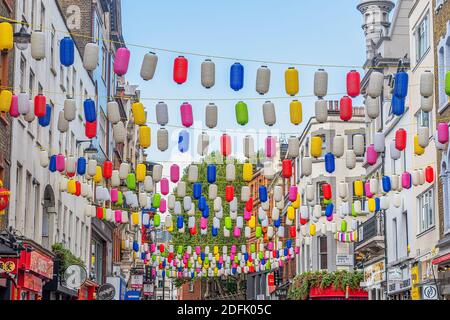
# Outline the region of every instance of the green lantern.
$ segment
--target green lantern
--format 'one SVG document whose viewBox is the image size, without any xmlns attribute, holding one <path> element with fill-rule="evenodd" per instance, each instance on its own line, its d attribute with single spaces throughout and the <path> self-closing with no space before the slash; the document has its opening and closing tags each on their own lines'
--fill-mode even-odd
<svg viewBox="0 0 450 320">
<path fill-rule="evenodd" d="M 259 226 L 257 226 L 255 232 L 255 234 L 256 238 L 260 238 L 262 235 L 262 228 Z"/>
<path fill-rule="evenodd" d="M 155 214 L 154 219 L 154 225 L 155 227 L 159 227 L 161 222 L 161 218 L 159 214 Z"/>
<path fill-rule="evenodd" d="M 445 78 L 445 91 L 447 96 L 450 96 L 450 71 L 447 71 Z"/>
<path fill-rule="evenodd" d="M 129 173 L 126 180 L 126 184 L 128 189 L 131 190 L 135 190 L 136 188 L 136 177 L 134 173 Z"/>
<path fill-rule="evenodd" d="M 247 104 L 241 101 L 237 103 L 235 107 L 236 115 L 236 119 L 238 124 L 242 125 L 246 125 L 248 122 L 248 109 Z"/>
<path fill-rule="evenodd" d="M 152 207 L 155 208 L 159 208 L 160 206 L 161 199 L 161 195 L 159 194 L 154 194 L 152 200 Z"/>
<path fill-rule="evenodd" d="M 346 220 L 342 220 L 341 223 L 341 232 L 346 232 L 347 230 L 347 222 Z"/>
</svg>

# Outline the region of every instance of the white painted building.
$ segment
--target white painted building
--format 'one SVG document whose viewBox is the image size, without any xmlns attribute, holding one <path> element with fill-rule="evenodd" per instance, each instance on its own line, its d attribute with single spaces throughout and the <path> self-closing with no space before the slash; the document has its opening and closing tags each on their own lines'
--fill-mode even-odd
<svg viewBox="0 0 450 320">
<path fill-rule="evenodd" d="M 31 23 L 33 29 L 42 29 L 46 35 L 46 58 L 40 61 L 33 60 L 30 47 L 24 51 L 15 50 L 15 66 L 14 93 L 17 94 L 22 91 L 30 94 L 30 100 L 39 92 L 43 93 L 52 109 L 51 124 L 47 127 L 39 127 L 37 118 L 31 123 L 27 123 L 22 116 L 13 121 L 13 133 L 11 173 L 11 201 L 9 211 L 9 226 L 48 249 L 55 243 L 62 243 L 76 256 L 81 258 L 89 270 L 90 254 L 91 220 L 84 215 L 85 200 L 59 191 L 60 173 L 50 173 L 49 168 L 42 168 L 39 163 L 39 153 L 41 148 L 49 151 L 49 154 L 62 154 L 66 156 L 83 156 L 83 151 L 89 144 L 77 144 L 77 139 L 83 139 L 85 135 L 82 103 L 86 97 L 95 98 L 95 89 L 91 78 L 83 66 L 82 59 L 76 46 L 75 49 L 75 63 L 69 69 L 59 63 L 59 43 L 63 37 L 68 36 L 65 21 L 55 1 L 16 1 L 16 19 Z M 75 120 L 70 123 L 70 129 L 62 135 L 57 129 L 58 115 L 63 108 L 65 96 L 73 96 L 77 104 L 77 115 Z"/>
</svg>

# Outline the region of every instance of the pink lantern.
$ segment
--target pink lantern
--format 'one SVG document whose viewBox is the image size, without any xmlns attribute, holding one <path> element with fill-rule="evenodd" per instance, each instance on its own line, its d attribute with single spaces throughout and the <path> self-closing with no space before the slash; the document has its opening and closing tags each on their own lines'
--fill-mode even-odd
<svg viewBox="0 0 450 320">
<path fill-rule="evenodd" d="M 201 251 L 201 247 L 200 246 L 196 246 L 195 251 L 197 255 L 200 255 Z"/>
<path fill-rule="evenodd" d="M 333 221 L 333 215 L 331 215 L 327 217 L 327 221 L 329 222 Z"/>
<path fill-rule="evenodd" d="M 161 199 L 160 201 L 160 205 L 159 210 L 161 213 L 165 213 L 167 209 L 167 203 L 165 199 Z"/>
<path fill-rule="evenodd" d="M 371 198 L 375 195 L 372 193 L 371 194 L 370 187 L 370 183 L 371 182 L 367 181 L 364 186 L 365 192 L 365 196 L 369 198 Z"/>
<path fill-rule="evenodd" d="M 402 187 L 405 189 L 410 189 L 411 187 L 411 182 L 412 184 L 411 178 L 411 174 L 408 172 L 404 172 L 402 175 Z"/>
<path fill-rule="evenodd" d="M 173 164 L 170 169 L 170 178 L 172 183 L 177 183 L 179 181 L 180 175 L 180 169 L 178 165 L 174 164 Z"/>
<path fill-rule="evenodd" d="M 252 213 L 245 208 L 244 209 L 244 219 L 245 221 L 249 221 L 251 218 Z"/>
<path fill-rule="evenodd" d="M 267 158 L 271 158 L 275 156 L 276 150 L 276 138 L 271 136 L 268 136 L 265 141 L 266 150 L 266 156 Z"/>
<path fill-rule="evenodd" d="M 15 118 L 19 116 L 20 114 L 18 108 L 18 97 L 17 95 L 13 95 L 12 97 L 11 104 L 9 112 L 11 117 Z"/>
<path fill-rule="evenodd" d="M 56 167 L 57 171 L 62 172 L 65 170 L 65 158 L 62 154 L 58 154 L 56 157 Z"/>
<path fill-rule="evenodd" d="M 300 248 L 299 247 L 295 247 L 294 251 L 296 255 L 297 253 L 297 256 L 300 252 Z"/>
<path fill-rule="evenodd" d="M 234 253 L 230 253 L 230 260 L 234 260 L 235 254 Z M 234 265 L 234 262 L 233 263 Z"/>
<path fill-rule="evenodd" d="M 235 254 L 236 252 L 236 245 L 232 245 L 231 248 L 231 253 Z"/>
<path fill-rule="evenodd" d="M 157 244 L 153 243 L 151 244 L 150 245 L 150 253 L 154 253 L 156 250 L 156 245 Z"/>
<path fill-rule="evenodd" d="M 180 109 L 182 124 L 185 127 L 191 127 L 193 123 L 193 116 L 192 105 L 186 102 L 181 105 Z"/>
<path fill-rule="evenodd" d="M 283 267 L 283 260 L 279 260 L 279 266 L 280 268 Z"/>
<path fill-rule="evenodd" d="M 115 203 L 116 202 L 118 201 L 118 190 L 116 188 L 112 188 L 110 192 L 111 196 L 111 202 Z M 117 212 L 116 213 L 117 215 Z"/>
<path fill-rule="evenodd" d="M 367 147 L 366 158 L 368 164 L 371 165 L 372 165 L 376 164 L 378 158 L 378 154 L 375 150 L 375 148 L 373 144 L 372 144 Z"/>
<path fill-rule="evenodd" d="M 161 194 L 163 195 L 167 195 L 169 192 L 169 182 L 167 178 L 163 178 L 163 180 L 162 178 L 160 182 L 160 186 Z"/>
<path fill-rule="evenodd" d="M 241 230 L 236 226 L 234 227 L 234 231 L 233 233 L 235 238 L 239 238 L 241 235 Z"/>
<path fill-rule="evenodd" d="M 297 186 L 291 186 L 289 192 L 289 201 L 293 202 L 297 200 L 298 189 Z"/>
<path fill-rule="evenodd" d="M 115 222 L 118 223 L 122 223 L 122 211 L 120 210 L 116 210 L 115 213 Z"/>
<path fill-rule="evenodd" d="M 219 263 L 223 264 L 223 256 L 220 256 L 219 259 Z"/>
<path fill-rule="evenodd" d="M 204 217 L 201 217 L 200 224 L 200 228 L 203 230 L 207 229 L 208 225 L 208 219 Z"/>
<path fill-rule="evenodd" d="M 437 133 L 438 131 L 438 139 L 439 143 L 444 144 L 446 144 L 449 140 L 449 133 L 448 124 L 443 122 L 442 122 L 438 124 Z"/>
<path fill-rule="evenodd" d="M 269 242 L 268 245 L 267 249 L 270 251 L 274 250 L 273 249 L 273 242 Z"/>
<path fill-rule="evenodd" d="M 117 49 L 116 56 L 114 62 L 114 73 L 118 75 L 118 76 L 122 76 L 126 74 L 128 69 L 130 58 L 130 52 L 127 48 L 123 47 Z"/>
</svg>

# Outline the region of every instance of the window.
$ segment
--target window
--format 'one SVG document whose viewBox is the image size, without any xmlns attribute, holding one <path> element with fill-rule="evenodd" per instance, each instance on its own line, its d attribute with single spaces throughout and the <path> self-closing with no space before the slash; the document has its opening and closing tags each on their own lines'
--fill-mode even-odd
<svg viewBox="0 0 450 320">
<path fill-rule="evenodd" d="M 74 156 L 75 154 L 75 144 L 76 146 L 75 136 L 74 132 L 71 132 L 71 142 L 70 151 L 70 155 Z"/>
<path fill-rule="evenodd" d="M 15 210 L 15 228 L 17 229 L 19 225 L 21 212 L 22 210 L 22 187 L 23 171 L 22 167 L 20 163 L 17 163 L 16 176 L 16 189 Z"/>
<path fill-rule="evenodd" d="M 107 67 L 107 50 L 105 46 L 103 44 L 102 49 L 102 78 L 105 83 L 106 83 Z"/>
<path fill-rule="evenodd" d="M 25 86 L 26 66 L 26 60 L 22 53 L 21 55 L 20 64 L 20 85 L 19 83 L 20 89 L 21 91 L 25 90 Z"/>
<path fill-rule="evenodd" d="M 105 114 L 102 108 L 98 108 L 100 109 L 100 117 L 99 134 L 98 139 L 99 137 L 100 146 L 105 153 L 106 153 L 107 149 L 106 150 L 107 142 L 107 134 L 106 136 L 107 130 L 107 119 Z"/>
<path fill-rule="evenodd" d="M 321 236 L 317 238 L 319 250 L 319 269 L 322 270 L 326 270 L 328 269 L 327 252 L 327 237 L 325 236 Z"/>
<path fill-rule="evenodd" d="M 60 236 L 63 228 L 63 224 L 62 202 L 60 201 L 58 201 L 58 202 L 57 221 L 56 222 L 56 237 L 55 241 L 58 242 L 62 241 L 61 240 Z"/>
<path fill-rule="evenodd" d="M 73 221 L 73 212 L 71 211 L 69 211 L 68 232 L 68 249 L 71 250 L 73 249 L 73 246 L 72 239 L 74 235 L 73 232 L 75 228 Z"/>
<path fill-rule="evenodd" d="M 103 275 L 103 244 L 102 242 L 95 239 L 92 239 L 91 250 L 91 260 L 92 270 L 97 283 L 102 283 Z"/>
<path fill-rule="evenodd" d="M 429 189 L 429 190 L 425 192 L 417 198 L 418 204 L 418 221 L 419 233 L 426 231 L 434 226 L 434 212 L 433 193 L 433 189 Z"/>
<path fill-rule="evenodd" d="M 74 227 L 75 229 L 74 247 L 74 251 L 75 255 L 79 256 L 78 247 L 79 249 L 78 243 L 79 245 L 80 227 L 80 221 L 79 217 L 76 217 L 76 222 Z"/>
<path fill-rule="evenodd" d="M 395 219 L 392 219 L 392 239 L 393 261 L 397 261 L 398 259 L 398 235 L 397 222 L 397 218 L 393 218 Z"/>
<path fill-rule="evenodd" d="M 38 240 L 41 235 L 43 240 L 43 244 L 47 246 L 48 249 L 48 220 L 46 221 L 43 220 L 47 217 L 46 216 L 45 212 L 43 212 L 42 217 L 43 221 L 41 230 L 42 234 L 40 235 L 38 232 L 38 228 L 35 227 L 39 225 L 39 212 L 41 212 L 40 201 L 40 184 L 36 182 L 34 186 L 34 216 L 35 236 L 36 240 L 37 238 Z"/>
<path fill-rule="evenodd" d="M 50 67 L 54 73 L 55 71 L 55 45 L 56 37 L 55 35 L 56 31 L 54 25 L 51 26 L 50 45 Z"/>
<path fill-rule="evenodd" d="M 41 2 L 41 6 L 40 19 L 40 25 L 41 30 L 44 30 L 45 26 L 45 7 L 43 2 Z"/>
<path fill-rule="evenodd" d="M 71 93 L 73 98 L 75 98 L 76 94 L 75 85 L 76 87 L 77 71 L 74 69 L 72 69 L 72 86 Z"/>
<path fill-rule="evenodd" d="M 325 199 L 322 190 L 322 186 L 327 183 L 325 182 L 318 182 L 316 185 L 316 195 L 318 195 L 316 198 L 317 204 L 321 205 L 323 211 L 324 209 L 325 211 L 326 206 L 324 202 L 325 202 Z"/>
<path fill-rule="evenodd" d="M 429 131 L 432 132 L 432 126 L 431 128 L 432 123 L 431 118 L 431 113 L 427 112 L 422 112 L 424 111 L 420 110 L 415 114 L 417 126 L 417 132 L 420 127 L 427 127 L 431 130 Z"/>
<path fill-rule="evenodd" d="M 36 0 L 32 0 L 31 18 L 31 24 L 34 28 L 36 26 L 36 22 L 35 18 L 36 12 Z"/>
<path fill-rule="evenodd" d="M 30 68 L 29 83 L 29 95 L 30 101 L 33 97 L 33 95 L 35 88 L 35 73 Z"/>
<path fill-rule="evenodd" d="M 405 251 L 406 251 L 404 255 L 405 257 L 409 255 L 408 249 L 409 245 L 409 238 L 408 231 L 409 233 L 408 222 L 407 211 L 404 211 L 402 215 L 402 222 L 403 228 L 402 232 L 404 236 L 405 242 Z"/>
<path fill-rule="evenodd" d="M 63 230 L 62 241 L 60 241 L 64 244 L 66 244 L 66 236 L 68 233 L 68 219 L 69 221 L 67 214 L 68 209 L 65 205 L 64 207 L 62 225 Z"/>
<path fill-rule="evenodd" d="M 190 281 L 189 284 L 189 292 L 192 293 L 194 292 L 194 281 Z"/>
<path fill-rule="evenodd" d="M 32 220 L 34 224 L 34 219 L 30 219 L 32 218 L 33 209 L 32 211 L 33 206 L 32 201 L 32 177 L 31 173 L 27 171 L 26 174 L 26 186 L 25 184 L 26 190 L 25 194 L 26 196 L 26 200 L 24 224 L 24 231 L 23 233 L 25 236 L 29 236 L 28 229 L 29 228 Z"/>
<path fill-rule="evenodd" d="M 70 89 L 70 70 L 72 70 L 68 68 L 66 72 L 66 85 L 65 87 L 68 92 Z"/>
<path fill-rule="evenodd" d="M 85 258 L 85 254 L 83 250 L 85 247 L 85 224 L 82 220 L 81 222 L 80 233 L 80 253 L 79 255 L 80 257 L 84 262 Z"/>
<path fill-rule="evenodd" d="M 67 91 L 66 90 L 64 83 L 64 69 L 63 65 L 60 65 L 60 86 L 63 92 Z"/>
<path fill-rule="evenodd" d="M 53 129 L 53 120 L 54 112 L 51 113 L 51 118 L 49 127 L 48 144 L 48 150 L 52 150 L 52 146 L 53 136 L 52 137 Z M 50 107 L 51 105 L 52 110 L 56 110 L 55 109 L 53 102 L 50 102 Z"/>
<path fill-rule="evenodd" d="M 416 47 L 416 62 L 419 62 L 423 57 L 429 48 L 430 43 L 429 42 L 429 20 L 428 13 L 417 28 L 414 35 L 415 35 Z"/>
<path fill-rule="evenodd" d="M 65 154 L 63 155 L 67 156 L 69 155 L 70 145 L 70 134 L 71 133 L 67 132 L 65 134 Z"/>
</svg>

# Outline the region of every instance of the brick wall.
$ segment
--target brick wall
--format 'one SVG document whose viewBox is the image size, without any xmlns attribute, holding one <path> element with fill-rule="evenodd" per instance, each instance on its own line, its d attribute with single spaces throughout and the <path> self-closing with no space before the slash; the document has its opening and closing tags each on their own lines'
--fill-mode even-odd
<svg viewBox="0 0 450 320">
<path fill-rule="evenodd" d="M 188 282 L 182 285 L 179 290 L 179 294 L 178 296 L 179 300 L 201 300 L 201 281 L 202 280 L 198 279 L 194 281 L 194 285 L 193 290 L 194 291 L 190 292 L 189 287 L 190 287 L 190 283 Z"/>
<path fill-rule="evenodd" d="M 11 151 L 11 120 L 8 114 L 0 114 L 0 121 L 0 178 L 3 182 L 5 187 L 9 189 L 10 171 L 11 161 L 10 157 Z M 12 51 L 8 53 L 2 53 L 0 61 L 0 74 L 2 74 L 4 65 L 8 63 L 8 76 L 5 80 L 0 77 L 0 87 L 8 87 L 12 85 L 13 81 L 14 59 L 14 55 Z M 14 1 L 12 0 L 0 0 L 0 16 L 13 17 Z M 0 231 L 7 227 L 7 211 L 5 215 L 0 216 Z"/>
<path fill-rule="evenodd" d="M 441 9 L 437 13 L 433 9 L 434 15 L 434 23 L 433 27 L 434 39 L 434 47 L 435 61 L 438 61 L 437 52 L 437 48 L 439 43 L 442 38 L 447 32 L 447 23 L 450 18 L 450 1 L 444 1 Z M 438 80 L 438 71 L 435 66 L 435 86 L 436 112 L 436 116 L 437 122 L 443 121 L 448 122 L 448 118 L 450 117 L 450 107 L 443 112 L 439 114 L 437 111 L 439 107 Z M 443 191 L 442 185 L 440 183 L 440 179 L 437 180 L 439 184 L 437 189 L 438 193 L 439 224 L 440 236 L 443 237 L 444 223 Z M 437 178 L 440 174 L 440 166 L 443 152 L 438 150 L 437 153 Z M 436 0 L 433 0 L 433 8 L 435 8 Z"/>
</svg>

